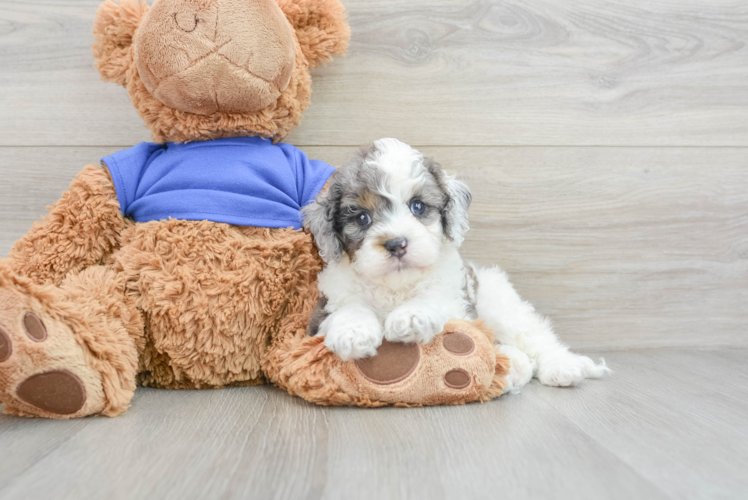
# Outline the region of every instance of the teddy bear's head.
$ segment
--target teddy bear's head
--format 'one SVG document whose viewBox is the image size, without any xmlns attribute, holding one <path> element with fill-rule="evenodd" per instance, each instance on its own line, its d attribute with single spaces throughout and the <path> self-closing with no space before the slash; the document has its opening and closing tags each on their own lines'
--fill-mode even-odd
<svg viewBox="0 0 748 500">
<path fill-rule="evenodd" d="M 118 4 L 108 0 L 98 10 L 94 28 L 96 65 L 103 79 L 121 84 L 128 90 L 133 104 L 152 132 L 153 139 L 158 142 L 179 142 L 238 136 L 255 135 L 281 140 L 298 124 L 310 101 L 311 87 L 310 70 L 335 55 L 345 53 L 350 32 L 340 0 L 155 0 L 150 8 L 143 0 L 121 0 Z"/>
</svg>

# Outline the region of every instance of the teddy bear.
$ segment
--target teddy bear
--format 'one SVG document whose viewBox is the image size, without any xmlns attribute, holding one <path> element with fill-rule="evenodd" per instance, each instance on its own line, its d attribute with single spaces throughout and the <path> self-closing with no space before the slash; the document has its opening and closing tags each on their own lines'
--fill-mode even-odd
<svg viewBox="0 0 748 500">
<path fill-rule="evenodd" d="M 116 416 L 127 410 L 137 385 L 169 389 L 199 389 L 258 385 L 268 381 L 319 404 L 450 404 L 487 399 L 501 393 L 508 363 L 497 355 L 480 326 L 458 323 L 431 347 L 383 346 L 382 355 L 356 364 L 340 362 L 316 339 L 303 335 L 318 295 L 316 278 L 323 265 L 311 235 L 301 228 L 299 210 L 322 190 L 334 168 L 281 141 L 297 126 L 310 102 L 312 69 L 346 51 L 350 32 L 339 0 L 155 0 L 150 8 L 143 0 L 105 1 L 95 18 L 93 54 L 102 79 L 124 86 L 154 140 L 103 158 L 99 165 L 87 165 L 41 221 L 15 243 L 7 259 L 0 260 L 0 399 L 7 414 L 64 419 L 93 415 Z M 467 337 L 471 352 L 456 352 L 449 345 L 464 345 Z M 453 357 L 467 355 L 464 369 Z M 438 373 L 434 379 L 433 368 L 451 373 L 450 378 Z"/>
</svg>

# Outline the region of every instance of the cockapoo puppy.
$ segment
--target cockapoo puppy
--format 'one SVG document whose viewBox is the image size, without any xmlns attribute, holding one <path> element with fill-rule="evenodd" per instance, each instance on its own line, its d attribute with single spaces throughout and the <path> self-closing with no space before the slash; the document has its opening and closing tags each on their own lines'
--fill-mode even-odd
<svg viewBox="0 0 748 500">
<path fill-rule="evenodd" d="M 438 163 L 396 139 L 382 139 L 361 150 L 357 156 L 332 175 L 328 190 L 319 195 L 316 201 L 303 209 L 304 226 L 312 232 L 326 266 L 319 276 L 320 298 L 309 325 L 309 334 L 324 336 L 326 346 L 345 360 L 374 356 L 382 341 L 429 343 L 451 318 L 483 319 L 496 335 L 497 349 L 510 357 L 512 368 L 508 377 L 508 391 L 516 392 L 535 375 L 545 385 L 572 386 L 587 378 L 597 378 L 609 371 L 603 362 L 598 365 L 587 357 L 572 353 L 556 336 L 549 321 L 536 313 L 532 305 L 519 297 L 504 272 L 497 267 L 484 268 L 464 263 L 458 251 L 468 227 L 468 210 L 472 196 L 467 185 L 446 174 Z"/>
</svg>

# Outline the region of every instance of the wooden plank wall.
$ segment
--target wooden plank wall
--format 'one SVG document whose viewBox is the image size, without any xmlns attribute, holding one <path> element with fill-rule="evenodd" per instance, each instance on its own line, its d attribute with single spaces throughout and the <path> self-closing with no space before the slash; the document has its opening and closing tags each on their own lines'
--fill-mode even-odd
<svg viewBox="0 0 748 500">
<path fill-rule="evenodd" d="M 311 155 L 339 165 L 359 144 L 390 135 L 417 146 L 469 182 L 473 189 L 472 228 L 464 247 L 466 256 L 484 264 L 497 263 L 510 272 L 520 292 L 553 320 L 564 339 L 576 347 L 614 349 L 671 346 L 748 346 L 748 35 L 748 3 L 723 0 L 662 1 L 638 0 L 581 0 L 577 2 L 472 0 L 347 0 L 354 39 L 348 56 L 314 72 L 314 100 L 302 124 L 288 140 Z M 122 88 L 100 82 L 92 64 L 90 27 L 99 0 L 0 0 L 0 255 L 56 200 L 79 169 L 104 155 L 150 138 Z"/>
</svg>

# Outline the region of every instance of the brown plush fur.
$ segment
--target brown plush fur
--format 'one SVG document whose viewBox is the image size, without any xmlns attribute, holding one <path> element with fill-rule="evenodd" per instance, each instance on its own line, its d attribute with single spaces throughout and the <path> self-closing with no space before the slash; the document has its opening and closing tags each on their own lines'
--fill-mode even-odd
<svg viewBox="0 0 748 500">
<path fill-rule="evenodd" d="M 60 325 L 58 336 L 70 336 L 85 347 L 81 364 L 102 375 L 105 399 L 95 413 L 114 415 L 126 410 L 137 380 L 143 385 L 168 388 L 199 388 L 257 384 L 265 381 L 259 364 L 274 331 L 289 329 L 316 291 L 316 276 L 322 265 L 310 235 L 295 230 L 242 227 L 205 221 L 158 221 L 142 224 L 128 224 L 112 245 L 105 245 L 110 235 L 84 215 L 117 200 L 107 171 L 88 166 L 73 182 L 73 187 L 53 206 L 52 215 L 34 227 L 33 233 L 44 242 L 44 253 L 69 263 L 67 278 L 62 265 L 29 265 L 31 239 L 2 263 L 0 278 L 0 298 L 21 296 L 30 304 L 10 312 L 16 316 L 28 309 Z M 22 406 L 12 396 L 20 373 L 34 372 L 14 356 L 0 366 L 0 396 L 9 412 Z M 114 250 L 102 265 L 93 265 L 77 273 L 85 263 L 87 248 Z M 42 269 L 36 273 L 37 282 L 21 274 L 19 270 Z M 5 309 L 0 307 L 0 327 L 13 321 L 3 321 Z M 56 344 L 44 343 L 49 350 L 57 349 Z M 60 288 L 44 282 L 61 282 Z M 34 410 L 26 408 L 23 414 L 34 414 Z M 73 193 L 88 193 L 84 198 Z M 99 254 L 96 264 L 105 257 Z"/>
<path fill-rule="evenodd" d="M 90 266 L 99 264 L 119 246 L 121 233 L 130 223 L 122 215 L 113 184 L 107 171 L 97 166 L 88 165 L 78 174 L 60 200 L 51 207 L 48 215 L 40 222 L 36 222 L 30 231 L 14 244 L 10 257 L 15 272 L 32 279 L 37 283 L 50 283 L 59 285 L 67 274 L 76 273 Z"/>
<path fill-rule="evenodd" d="M 311 70 L 331 60 L 333 55 L 342 55 L 346 52 L 350 35 L 350 29 L 345 20 L 345 11 L 343 5 L 337 0 L 278 0 L 279 5 L 296 31 L 297 39 Z"/>
<path fill-rule="evenodd" d="M 94 26 L 94 36 L 97 41 L 93 48 L 96 64 L 104 80 L 118 83 L 126 87 L 134 106 L 152 133 L 155 142 L 177 142 L 252 135 L 281 140 L 300 123 L 302 112 L 309 106 L 311 91 L 310 68 L 328 60 L 335 54 L 344 54 L 350 33 L 344 17 L 344 9 L 338 0 L 280 0 L 279 5 L 295 29 L 295 64 L 290 82 L 278 99 L 266 108 L 250 113 L 233 113 L 217 112 L 207 115 L 189 113 L 171 108 L 156 99 L 147 89 L 138 72 L 132 44 L 133 35 L 148 10 L 148 6 L 135 0 L 123 0 L 119 5 L 108 0 L 100 7 Z"/>
<path fill-rule="evenodd" d="M 261 110 L 274 102 L 289 83 L 295 60 L 295 42 L 293 29 L 275 0 L 215 0 L 211 2 L 188 0 L 158 0 L 149 11 L 137 30 L 133 45 L 139 75 L 145 86 L 159 101 L 172 108 L 191 113 L 207 115 L 220 111 L 239 114 Z"/>
<path fill-rule="evenodd" d="M 123 233 L 123 248 L 112 257 L 114 269 L 124 274 L 128 283 L 128 293 L 134 297 L 139 308 L 149 313 L 147 340 L 153 347 L 148 357 L 141 358 L 141 383 L 162 387 L 211 387 L 243 382 L 259 383 L 263 380 L 259 362 L 273 332 L 283 327 L 288 312 L 294 313 L 299 297 L 306 297 L 316 285 L 316 276 L 322 266 L 310 236 L 302 232 L 283 229 L 245 228 L 218 223 L 170 220 L 135 225 Z"/>
</svg>

